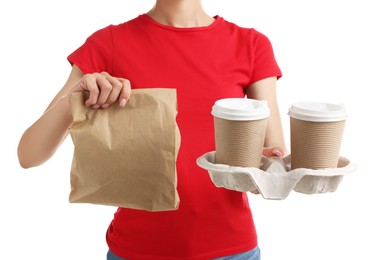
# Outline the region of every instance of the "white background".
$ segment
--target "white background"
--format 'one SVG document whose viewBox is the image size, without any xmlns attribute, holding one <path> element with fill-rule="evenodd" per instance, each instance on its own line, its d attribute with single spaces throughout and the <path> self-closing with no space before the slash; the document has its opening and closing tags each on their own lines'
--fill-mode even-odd
<svg viewBox="0 0 375 260">
<path fill-rule="evenodd" d="M 202 0 L 207 12 L 213 16 L 217 14 L 244 27 L 254 27 L 268 36 L 273 43 L 275 54 L 284 75 L 278 82 L 279 103 L 287 142 L 289 142 L 289 121 L 287 110 L 292 102 L 303 100 L 341 102 L 345 104 L 349 113 L 341 151 L 341 155 L 348 158 L 358 166 L 357 171 L 346 177 L 334 194 L 306 195 L 293 192 L 284 201 L 268 201 L 259 196 L 249 195 L 259 235 L 259 241 L 264 260 L 328 260 L 375 259 L 374 242 L 375 225 L 374 204 L 374 189 L 375 173 L 372 168 L 375 130 L 373 125 L 374 101 L 375 42 L 374 31 L 375 17 L 370 0 L 317 0 L 313 1 L 273 0 L 256 1 L 248 0 Z M 87 37 L 96 30 L 110 24 L 121 23 L 149 10 L 153 4 L 152 0 L 135 1 L 125 0 L 79 0 L 52 1 L 42 0 L 14 0 L 0 2 L 1 39 L 0 44 L 1 105 L 0 208 L 0 259 L 63 259 L 105 259 L 106 250 L 105 232 L 115 210 L 111 207 L 67 203 L 70 190 L 69 175 L 73 147 L 69 137 L 52 159 L 43 165 L 32 169 L 24 170 L 18 164 L 16 153 L 17 145 L 23 131 L 39 117 L 55 94 L 63 85 L 71 68 L 65 57 L 82 44 Z"/>
</svg>

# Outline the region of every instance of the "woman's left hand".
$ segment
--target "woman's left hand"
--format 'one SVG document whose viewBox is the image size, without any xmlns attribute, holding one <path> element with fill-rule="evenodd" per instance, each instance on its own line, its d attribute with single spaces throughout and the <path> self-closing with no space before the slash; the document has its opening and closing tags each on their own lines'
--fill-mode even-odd
<svg viewBox="0 0 375 260">
<path fill-rule="evenodd" d="M 262 152 L 263 156 L 268 157 L 274 157 L 283 158 L 286 154 L 286 153 L 282 148 L 276 147 L 264 147 Z M 255 189 L 257 190 L 251 191 L 251 193 L 256 194 L 260 194 L 259 190 Z"/>
<path fill-rule="evenodd" d="M 283 158 L 285 156 L 285 152 L 282 148 L 276 147 L 264 147 L 262 152 L 263 156 L 268 157 L 276 157 Z"/>
</svg>

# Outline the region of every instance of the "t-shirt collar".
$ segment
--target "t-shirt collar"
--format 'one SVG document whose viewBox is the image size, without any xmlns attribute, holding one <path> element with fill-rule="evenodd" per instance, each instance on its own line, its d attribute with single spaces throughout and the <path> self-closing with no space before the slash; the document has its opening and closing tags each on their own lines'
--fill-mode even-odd
<svg viewBox="0 0 375 260">
<path fill-rule="evenodd" d="M 176 31 L 187 31 L 185 32 L 192 31 L 197 31 L 208 30 L 213 28 L 217 26 L 223 19 L 223 18 L 217 15 L 213 17 L 215 19 L 214 22 L 207 26 L 195 27 L 176 27 L 162 24 L 156 21 L 146 14 L 143 14 L 138 17 L 144 21 L 150 23 L 156 26 L 160 27 L 164 29 Z"/>
</svg>

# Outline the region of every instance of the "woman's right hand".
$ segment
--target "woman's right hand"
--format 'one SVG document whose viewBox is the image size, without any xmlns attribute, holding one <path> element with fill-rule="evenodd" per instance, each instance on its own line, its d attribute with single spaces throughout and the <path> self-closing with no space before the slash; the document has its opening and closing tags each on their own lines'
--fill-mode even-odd
<svg viewBox="0 0 375 260">
<path fill-rule="evenodd" d="M 78 92 L 89 91 L 89 96 L 85 104 L 95 109 L 101 108 L 105 109 L 117 101 L 124 107 L 130 96 L 131 89 L 129 80 L 113 77 L 106 72 L 89 74 L 84 75 L 82 71 L 75 65 L 73 65 L 69 78 L 63 87 L 51 102 L 43 115 L 25 131 L 20 140 L 18 147 L 18 157 L 21 166 L 25 168 L 33 167 L 41 164 L 48 160 L 53 155 L 68 133 L 68 129 L 72 121 L 72 117 L 69 100 L 69 95 L 74 92 Z"/>
<path fill-rule="evenodd" d="M 110 75 L 106 72 L 97 73 L 87 74 L 83 75 L 81 79 L 71 88 L 70 93 L 76 92 L 89 91 L 89 96 L 85 103 L 86 106 L 90 106 L 94 109 L 102 108 L 105 109 L 107 108 L 117 101 L 118 101 L 120 106 L 124 107 L 129 99 L 131 92 L 131 88 L 130 81 L 126 79 L 114 77 Z"/>
</svg>

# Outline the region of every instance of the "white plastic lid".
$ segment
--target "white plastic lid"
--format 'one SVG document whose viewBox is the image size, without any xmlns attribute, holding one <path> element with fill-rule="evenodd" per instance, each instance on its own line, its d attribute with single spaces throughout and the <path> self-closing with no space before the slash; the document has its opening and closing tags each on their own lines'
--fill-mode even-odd
<svg viewBox="0 0 375 260">
<path fill-rule="evenodd" d="M 270 111 L 268 107 L 267 101 L 263 101 L 245 98 L 227 98 L 225 99 L 221 99 L 215 102 L 214 106 L 212 108 L 212 115 L 219 118 L 230 120 L 241 121 L 254 120 L 258 120 L 268 118 L 270 114 Z"/>
<path fill-rule="evenodd" d="M 289 110 L 288 115 L 293 118 L 306 121 L 317 122 L 330 122 L 341 121 L 346 120 L 347 114 L 345 110 L 345 106 L 343 104 L 314 102 L 299 102 L 292 104 Z"/>
</svg>

